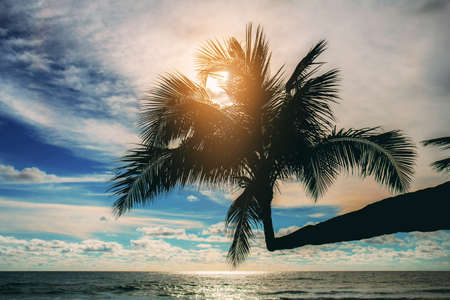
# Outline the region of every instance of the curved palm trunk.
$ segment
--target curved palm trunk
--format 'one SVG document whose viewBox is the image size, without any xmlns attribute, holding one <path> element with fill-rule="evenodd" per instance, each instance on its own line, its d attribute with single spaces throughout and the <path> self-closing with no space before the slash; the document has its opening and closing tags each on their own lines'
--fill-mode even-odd
<svg viewBox="0 0 450 300">
<path fill-rule="evenodd" d="M 272 220 L 264 220 L 264 229 L 266 236 L 266 246 L 269 251 L 288 249 L 309 245 L 316 245 L 346 241 L 359 240 L 392 233 L 418 231 L 426 232 L 446 229 L 450 229 L 450 181 L 437 186 L 388 198 L 369 205 L 359 210 L 339 216 L 315 225 L 309 225 L 283 237 L 275 238 L 273 232 Z"/>
<path fill-rule="evenodd" d="M 274 235 L 274 233 L 271 215 L 271 210 L 270 203 L 269 201 L 268 205 L 263 206 L 262 210 L 263 212 L 263 223 L 266 246 L 266 247 L 268 251 L 271 251 L 280 250 L 276 248 L 276 239 Z"/>
<path fill-rule="evenodd" d="M 272 220 L 271 213 L 271 204 L 273 197 L 273 184 L 260 185 L 260 190 L 257 196 L 260 201 L 259 202 L 261 206 L 261 215 L 263 223 L 266 246 L 269 251 L 273 251 L 277 249 L 273 248 L 275 239 Z"/>
</svg>

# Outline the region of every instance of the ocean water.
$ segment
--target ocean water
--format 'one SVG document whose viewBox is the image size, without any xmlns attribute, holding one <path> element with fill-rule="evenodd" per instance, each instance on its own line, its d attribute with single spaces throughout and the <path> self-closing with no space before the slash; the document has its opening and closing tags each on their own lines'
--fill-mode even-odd
<svg viewBox="0 0 450 300">
<path fill-rule="evenodd" d="M 143 272 L 0 272 L 0 299 L 165 299 L 331 299 L 450 299 L 450 272 L 277 272 L 258 273 L 200 272 L 177 273 Z"/>
</svg>

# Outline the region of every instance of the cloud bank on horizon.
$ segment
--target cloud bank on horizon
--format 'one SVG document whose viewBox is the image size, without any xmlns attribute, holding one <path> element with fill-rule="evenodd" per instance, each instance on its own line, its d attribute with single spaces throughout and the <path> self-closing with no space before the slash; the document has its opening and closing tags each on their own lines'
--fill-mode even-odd
<svg viewBox="0 0 450 300">
<path fill-rule="evenodd" d="M 342 69 L 341 103 L 335 106 L 339 126 L 356 128 L 381 125 L 386 129 L 402 129 L 416 142 L 448 134 L 450 103 L 450 58 L 447 53 L 450 43 L 447 30 L 450 13 L 449 1 L 409 1 L 360 3 L 324 1 L 320 2 L 233 1 L 133 2 L 45 1 L 33 2 L 5 0 L 0 3 L 0 131 L 3 137 L 0 143 L 0 204 L 1 208 L 0 269 L 51 268 L 55 269 L 89 265 L 88 261 L 101 257 L 103 268 L 133 268 L 142 264 L 154 268 L 167 258 L 154 253 L 164 252 L 176 261 L 177 253 L 191 258 L 192 268 L 205 264 L 223 265 L 227 239 L 223 232 L 212 233 L 222 221 L 233 194 L 229 191 L 214 191 L 192 188 L 177 191 L 159 199 L 151 209 L 140 209 L 123 219 L 115 220 L 110 210 L 113 199 L 106 191 L 111 172 L 119 156 L 139 141 L 135 123 L 139 107 L 139 99 L 163 73 L 178 70 L 195 79 L 194 56 L 201 43 L 210 38 L 225 38 L 232 35 L 243 41 L 245 24 L 251 21 L 263 25 L 273 53 L 272 69 L 285 64 L 285 73 L 289 74 L 306 51 L 321 38 L 328 39 L 329 47 L 323 58 L 330 66 Z M 303 193 L 300 185 L 291 182 L 281 185 L 281 194 L 276 195 L 274 217 L 279 230 L 323 220 L 388 196 L 389 192 L 369 178 L 364 180 L 345 174 L 316 205 Z M 389 243 L 352 243 L 332 246 L 335 266 L 350 268 L 346 261 L 360 261 L 363 268 L 381 264 L 390 269 L 399 261 L 404 268 L 419 268 L 429 261 L 436 268 L 448 267 L 449 250 L 448 235 L 443 231 L 438 245 L 417 240 L 417 235 L 393 236 Z M 320 248 L 317 260 L 304 258 L 309 248 L 278 255 L 265 253 L 259 243 L 250 264 L 260 262 L 314 268 L 326 268 L 326 247 Z M 433 172 L 428 163 L 443 157 L 440 151 L 418 146 L 418 161 L 412 190 L 438 184 L 449 178 Z M 48 262 L 55 253 L 61 256 L 57 263 Z M 135 261 L 128 261 L 127 255 L 137 256 Z M 369 259 L 363 264 L 363 252 Z"/>
</svg>

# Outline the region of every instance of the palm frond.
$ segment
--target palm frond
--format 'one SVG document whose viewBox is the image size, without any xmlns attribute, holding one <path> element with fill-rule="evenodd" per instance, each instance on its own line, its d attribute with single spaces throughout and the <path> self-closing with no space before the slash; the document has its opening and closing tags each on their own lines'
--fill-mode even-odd
<svg viewBox="0 0 450 300">
<path fill-rule="evenodd" d="M 147 145 L 162 146 L 167 146 L 171 141 L 183 139 L 193 134 L 193 130 L 203 134 L 211 131 L 215 127 L 220 126 L 220 120 L 225 120 L 229 121 L 229 117 L 212 102 L 209 97 L 204 88 L 193 82 L 183 75 L 177 73 L 162 77 L 157 88 L 151 91 L 143 100 L 141 110 L 140 118 L 138 122 L 141 132 L 142 143 Z"/>
<path fill-rule="evenodd" d="M 116 175 L 112 180 L 113 184 L 110 188 L 118 198 L 113 205 L 115 214 L 120 216 L 132 208 L 139 207 L 151 202 L 159 195 L 168 192 L 178 186 L 182 187 L 188 184 L 201 185 L 213 188 L 232 186 L 238 183 L 240 178 L 246 174 L 240 158 L 236 158 L 235 153 L 223 150 L 227 148 L 224 143 L 216 143 L 215 146 L 201 148 L 197 147 L 195 141 L 188 140 L 183 142 L 176 148 L 171 149 L 148 146 L 141 146 L 129 152 L 122 160 L 124 165 L 116 169 Z"/>
<path fill-rule="evenodd" d="M 285 93 L 270 103 L 267 109 L 270 117 L 270 122 L 268 127 L 268 134 L 271 138 L 271 148 L 275 155 L 280 154 L 287 155 L 288 151 L 295 153 L 299 147 L 303 148 L 308 145 L 313 145 L 319 137 L 320 138 L 330 131 L 334 120 L 334 115 L 332 110 L 331 103 L 335 103 L 338 98 L 337 90 L 338 70 L 331 70 L 321 75 L 308 79 L 296 92 L 293 96 Z"/>
<path fill-rule="evenodd" d="M 442 149 L 442 150 L 446 150 L 450 149 L 450 137 L 442 137 L 438 138 L 430 139 L 422 141 L 423 146 L 427 146 L 431 145 L 436 146 Z M 450 158 L 446 158 L 446 159 L 439 160 L 432 163 L 431 165 L 436 171 L 441 172 L 446 172 L 444 171 L 450 172 Z"/>
<path fill-rule="evenodd" d="M 349 172 L 356 171 L 363 177 L 373 175 L 376 181 L 385 185 L 393 191 L 402 192 L 407 190 L 411 181 L 414 172 L 413 168 L 415 163 L 415 146 L 399 131 L 391 131 L 380 133 L 378 128 L 367 128 L 358 130 L 351 129 L 347 130 L 342 129 L 338 131 L 334 130 L 330 135 L 322 139 L 314 148 L 311 158 L 315 160 L 324 160 L 328 166 L 332 166 L 349 171 Z M 316 197 L 322 194 L 331 181 L 335 173 L 330 173 L 330 176 L 325 176 L 325 181 L 321 178 L 315 178 L 318 184 L 306 185 L 310 194 Z M 315 164 L 323 164 L 323 162 L 315 162 Z"/>
<path fill-rule="evenodd" d="M 338 93 L 339 71 L 336 69 L 329 70 L 321 74 L 316 75 L 323 63 L 316 63 L 315 61 L 320 54 L 326 49 L 326 41 L 320 41 L 316 46 L 312 48 L 304 58 L 300 61 L 292 75 L 285 85 L 284 97 L 273 98 L 274 102 L 270 103 L 269 107 L 272 115 L 276 115 L 276 120 L 274 127 L 279 129 L 273 134 L 282 133 L 285 137 L 276 139 L 282 142 L 287 138 L 285 133 L 289 132 L 291 141 L 294 135 L 298 135 L 312 143 L 315 139 L 331 129 L 335 119 L 331 106 L 332 103 L 336 103 L 339 98 Z"/>
<path fill-rule="evenodd" d="M 170 191 L 176 184 L 177 180 L 172 180 L 168 175 L 163 173 L 164 169 L 168 164 L 167 153 L 171 150 L 154 147 L 139 146 L 139 147 L 131 151 L 121 159 L 124 165 L 115 170 L 117 175 L 112 180 L 113 183 L 109 190 L 119 197 L 113 204 L 114 213 L 119 216 L 132 208 L 140 207 L 151 201 L 161 193 Z"/>
<path fill-rule="evenodd" d="M 323 195 L 334 182 L 339 173 L 340 167 L 333 154 L 318 148 L 310 152 L 306 161 L 299 163 L 297 168 L 294 173 L 298 179 L 302 181 L 307 191 L 315 201 Z M 297 166 L 297 163 L 292 165 Z"/>
<path fill-rule="evenodd" d="M 251 23 L 247 25 L 246 32 L 246 65 L 249 69 L 250 73 L 255 77 L 258 77 L 258 81 L 263 81 L 268 73 L 271 57 L 268 44 L 261 26 L 258 25 L 256 31 L 254 39 L 253 38 L 253 33 L 252 35 L 253 27 Z"/>
<path fill-rule="evenodd" d="M 237 199 L 233 202 L 228 211 L 226 219 L 226 227 L 232 231 L 233 241 L 228 252 L 227 259 L 233 266 L 236 266 L 244 261 L 250 252 L 250 241 L 254 236 L 251 225 L 256 226 L 260 220 L 259 205 L 250 187 L 247 187 Z"/>
<path fill-rule="evenodd" d="M 332 103 L 336 103 L 339 98 L 338 93 L 338 70 L 332 69 L 319 76 L 309 79 L 300 87 L 298 89 L 286 107 L 286 109 L 291 109 L 298 131 L 302 131 L 307 135 L 312 135 L 316 136 L 327 130 L 331 127 L 335 118 L 330 105 Z"/>
</svg>

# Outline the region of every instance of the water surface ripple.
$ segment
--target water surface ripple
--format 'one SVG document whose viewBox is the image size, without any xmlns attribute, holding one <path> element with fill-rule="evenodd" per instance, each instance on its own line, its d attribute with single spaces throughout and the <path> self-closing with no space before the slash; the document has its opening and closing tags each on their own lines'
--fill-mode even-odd
<svg viewBox="0 0 450 300">
<path fill-rule="evenodd" d="M 178 273 L 144 272 L 0 272 L 0 299 L 81 299 L 227 299 L 450 299 L 450 272 L 280 272 L 254 273 L 200 272 Z"/>
</svg>

